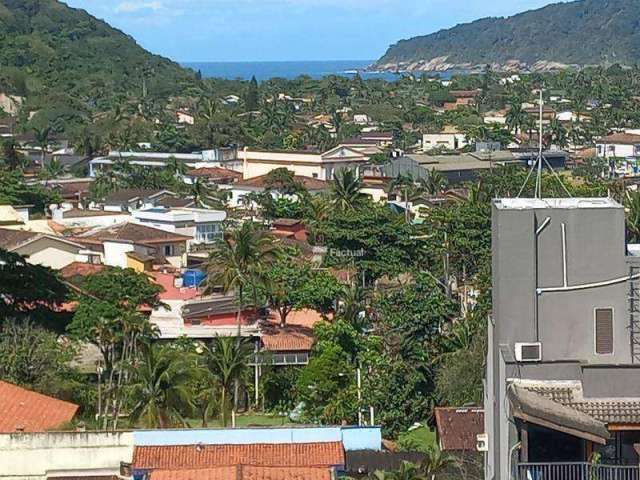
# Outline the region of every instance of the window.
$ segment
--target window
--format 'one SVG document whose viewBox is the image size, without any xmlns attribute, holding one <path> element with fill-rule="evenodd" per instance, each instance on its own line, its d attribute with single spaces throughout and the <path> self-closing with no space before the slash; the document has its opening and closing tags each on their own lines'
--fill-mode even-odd
<svg viewBox="0 0 640 480">
<path fill-rule="evenodd" d="M 613 328 L 613 308 L 597 308 L 595 311 L 595 350 L 597 355 L 608 355 L 613 354 L 613 341 L 614 337 Z"/>
<path fill-rule="evenodd" d="M 164 248 L 164 256 L 173 256 L 174 254 L 174 246 L 172 245 L 165 245 Z"/>
<path fill-rule="evenodd" d="M 318 173 L 312 173 L 312 177 L 314 178 L 318 178 Z"/>
<path fill-rule="evenodd" d="M 196 236 L 195 238 L 197 243 L 213 243 L 218 240 L 222 238 L 222 229 L 220 224 L 203 224 L 196 227 Z"/>
</svg>

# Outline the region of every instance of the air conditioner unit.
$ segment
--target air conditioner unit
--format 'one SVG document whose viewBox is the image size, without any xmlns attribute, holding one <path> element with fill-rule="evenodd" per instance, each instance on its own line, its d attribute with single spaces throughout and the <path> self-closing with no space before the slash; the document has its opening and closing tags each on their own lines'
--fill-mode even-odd
<svg viewBox="0 0 640 480">
<path fill-rule="evenodd" d="M 538 342 L 533 343 L 515 343 L 515 353 L 516 361 L 521 362 L 538 362 L 542 360 L 542 345 Z"/>
<path fill-rule="evenodd" d="M 479 452 L 488 452 L 489 449 L 488 434 L 484 433 L 482 434 L 477 434 L 476 439 L 476 450 Z"/>
</svg>

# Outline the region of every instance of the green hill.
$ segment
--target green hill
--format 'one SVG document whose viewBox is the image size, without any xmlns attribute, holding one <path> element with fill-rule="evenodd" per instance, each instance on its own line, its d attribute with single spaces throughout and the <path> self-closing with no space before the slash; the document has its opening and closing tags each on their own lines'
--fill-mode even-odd
<svg viewBox="0 0 640 480">
<path fill-rule="evenodd" d="M 568 3 L 559 3 L 506 18 L 487 18 L 431 34 L 401 41 L 390 47 L 386 53 L 376 64 L 375 68 L 434 71 L 456 68 L 473 68 L 477 66 L 491 64 L 497 69 L 510 70 L 530 68 L 534 70 L 542 70 L 569 65 L 621 64 L 634 65 L 640 62 L 640 0 L 582 0 Z"/>
<path fill-rule="evenodd" d="M 181 82 L 194 80 L 194 73 L 169 60 L 149 53 L 141 47 L 129 36 L 90 15 L 86 11 L 72 8 L 57 0 L 0 0 L 0 91 L 6 90 L 19 95 L 67 95 L 74 99 L 81 99 L 94 106 L 116 94 L 141 93 L 144 76 L 148 94 L 152 96 L 163 96 L 178 91 Z"/>
</svg>

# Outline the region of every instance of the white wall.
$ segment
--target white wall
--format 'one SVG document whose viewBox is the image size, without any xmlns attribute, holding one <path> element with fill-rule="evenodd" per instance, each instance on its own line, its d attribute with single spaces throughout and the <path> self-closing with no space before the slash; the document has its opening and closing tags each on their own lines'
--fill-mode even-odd
<svg viewBox="0 0 640 480">
<path fill-rule="evenodd" d="M 127 268 L 127 258 L 126 253 L 136 250 L 135 249 L 133 244 L 112 242 L 103 242 L 104 252 L 104 261 L 106 265 L 123 268 Z"/>
<path fill-rule="evenodd" d="M 105 470 L 118 475 L 120 468 L 120 462 L 132 463 L 134 437 L 132 432 L 101 433 L 93 432 L 76 432 L 28 434 L 24 433 L 0 434 L 0 478 L 9 478 L 16 480 L 46 479 L 48 473 L 81 471 L 86 470 Z"/>
<path fill-rule="evenodd" d="M 610 158 L 615 157 L 620 158 L 624 158 L 636 156 L 636 150 L 634 145 L 611 144 L 607 144 L 597 143 L 597 152 L 598 156 L 602 156 L 606 158 Z"/>
<path fill-rule="evenodd" d="M 438 147 L 443 146 L 450 150 L 460 149 L 467 145 L 468 143 L 464 134 L 458 133 L 440 133 L 436 134 L 423 134 L 423 150 L 428 151 Z M 456 149 L 456 139 L 458 144 Z"/>
</svg>

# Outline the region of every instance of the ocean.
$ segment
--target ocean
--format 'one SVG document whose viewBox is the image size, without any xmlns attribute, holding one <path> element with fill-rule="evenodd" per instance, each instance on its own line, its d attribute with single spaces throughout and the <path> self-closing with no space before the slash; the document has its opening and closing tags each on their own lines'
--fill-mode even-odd
<svg viewBox="0 0 640 480">
<path fill-rule="evenodd" d="M 243 79 L 248 80 L 254 75 L 258 81 L 262 81 L 277 77 L 289 79 L 293 79 L 302 75 L 308 75 L 316 80 L 329 75 L 338 75 L 348 77 L 354 76 L 358 71 L 363 79 L 370 79 L 379 78 L 391 81 L 397 80 L 399 75 L 388 72 L 368 72 L 362 71 L 368 66 L 372 64 L 375 60 L 341 60 L 339 61 L 288 61 L 266 62 L 188 62 L 182 63 L 183 66 L 200 71 L 205 78 Z"/>
</svg>

